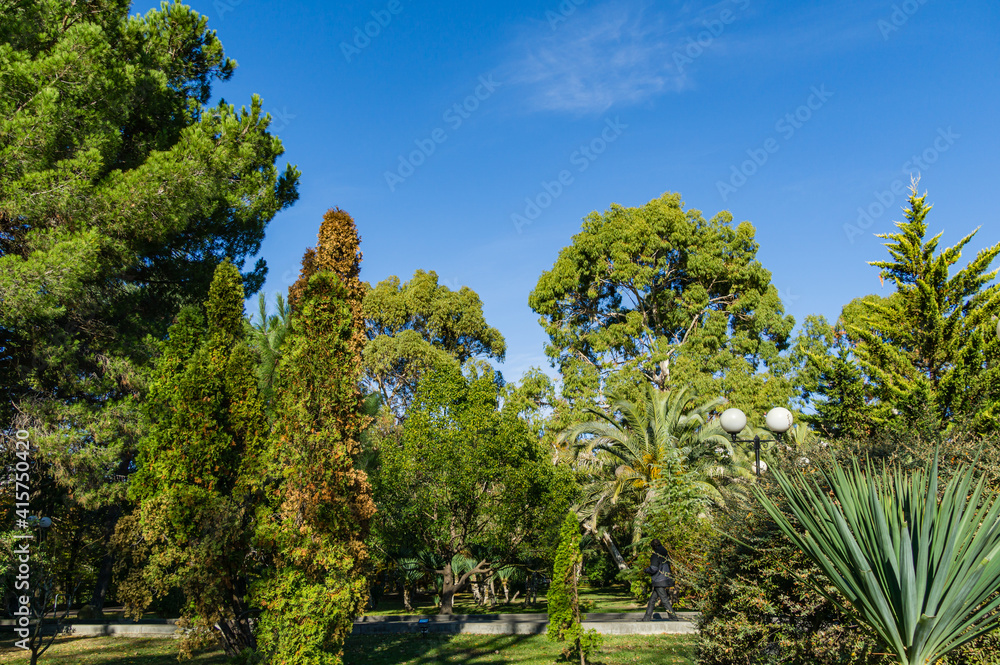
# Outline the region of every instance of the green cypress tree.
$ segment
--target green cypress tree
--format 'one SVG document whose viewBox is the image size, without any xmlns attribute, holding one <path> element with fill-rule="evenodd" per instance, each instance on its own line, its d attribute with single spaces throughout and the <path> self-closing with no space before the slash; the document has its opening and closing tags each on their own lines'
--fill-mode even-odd
<svg viewBox="0 0 1000 665">
<path fill-rule="evenodd" d="M 249 619 L 252 613 L 248 592 L 256 567 L 250 557 L 260 446 L 267 425 L 259 394 L 252 355 L 242 335 L 244 290 L 239 270 L 227 260 L 217 268 L 203 316 L 195 307 L 183 308 L 173 325 L 158 360 L 144 410 L 149 423 L 149 434 L 139 442 L 138 469 L 130 484 L 130 497 L 138 503 L 137 514 L 141 538 L 152 549 L 142 575 L 153 595 L 162 596 L 179 587 L 186 602 L 185 620 L 196 630 L 182 646 L 184 652 L 203 638 L 221 642 L 229 656 L 257 646 Z"/>
<path fill-rule="evenodd" d="M 357 346 L 349 292 L 334 272 L 320 272 L 311 276 L 295 302 L 289 336 L 284 344 L 278 375 L 277 414 L 269 452 L 270 501 L 257 530 L 257 547 L 273 560 L 273 569 L 255 586 L 255 596 L 263 607 L 258 635 L 263 651 L 275 665 L 335 665 L 341 663 L 342 645 L 367 597 L 367 585 L 362 573 L 367 557 L 364 540 L 375 508 L 365 473 L 353 467 L 364 422 L 359 384 L 360 350 Z"/>
<path fill-rule="evenodd" d="M 585 665 L 587 656 L 601 647 L 601 637 L 596 630 L 583 631 L 580 624 L 581 616 L 579 604 L 578 585 L 582 556 L 580 548 L 580 527 L 575 515 L 571 511 L 566 517 L 560 530 L 560 538 L 555 557 L 553 577 L 547 595 L 549 622 L 547 635 L 550 640 L 569 643 L 561 652 L 566 660 L 579 658 L 581 665 Z"/>
<path fill-rule="evenodd" d="M 881 234 L 892 260 L 869 262 L 880 270 L 880 280 L 892 279 L 897 291 L 885 298 L 867 298 L 862 301 L 858 320 L 846 328 L 854 344 L 853 355 L 863 370 L 871 397 L 878 406 L 878 417 L 884 422 L 893 421 L 898 414 L 908 424 L 930 417 L 938 427 L 959 419 L 968 420 L 973 428 L 983 432 L 996 428 L 995 413 L 1000 395 L 1000 367 L 996 360 L 1000 347 L 996 338 L 995 317 L 1000 310 L 1000 285 L 993 283 L 998 270 L 987 271 L 1000 251 L 1000 243 L 984 249 L 964 268 L 951 276 L 949 268 L 960 259 L 962 248 L 975 236 L 976 230 L 961 239 L 955 246 L 937 251 L 941 233 L 925 241 L 927 227 L 925 219 L 932 206 L 925 204 L 926 194 L 919 196 L 913 183 L 905 222 L 897 222 L 898 232 Z"/>
</svg>

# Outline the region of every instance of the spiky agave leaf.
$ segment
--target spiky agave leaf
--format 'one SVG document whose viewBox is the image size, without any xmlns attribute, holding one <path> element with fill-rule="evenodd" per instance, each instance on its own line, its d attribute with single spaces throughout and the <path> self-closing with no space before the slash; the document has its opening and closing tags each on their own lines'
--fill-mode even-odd
<svg viewBox="0 0 1000 665">
<path fill-rule="evenodd" d="M 869 460 L 863 469 L 856 459 L 847 469 L 835 462 L 830 472 L 822 472 L 831 491 L 827 492 L 800 471 L 773 474 L 798 525 L 794 525 L 758 487 L 754 489 L 759 501 L 791 541 L 817 563 L 851 606 L 845 609 L 872 627 L 904 664 L 930 665 L 952 650 L 1000 626 L 1000 597 L 995 593 L 1000 585 L 1000 507 L 997 494 L 984 494 L 984 479 L 975 482 L 973 467 L 963 467 L 947 482 L 939 501 L 937 453 L 925 469 L 910 473 L 884 467 L 877 472 Z M 824 591 L 822 585 L 814 582 L 815 588 L 840 606 L 841 602 Z"/>
</svg>

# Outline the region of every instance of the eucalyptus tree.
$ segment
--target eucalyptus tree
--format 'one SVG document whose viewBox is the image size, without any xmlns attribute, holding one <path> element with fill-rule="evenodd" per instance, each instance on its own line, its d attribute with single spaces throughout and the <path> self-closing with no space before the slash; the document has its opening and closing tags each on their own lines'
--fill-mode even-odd
<svg viewBox="0 0 1000 665">
<path fill-rule="evenodd" d="M 685 210 L 679 194 L 666 194 L 640 207 L 613 206 L 603 213 L 593 212 L 584 219 L 582 229 L 560 253 L 552 269 L 541 275 L 529 301 L 550 339 L 545 352 L 563 376 L 563 393 L 585 397 L 601 393 L 620 392 L 621 384 L 640 376 L 662 390 L 692 384 L 699 394 L 718 394 L 760 412 L 770 405 L 787 402 L 792 388 L 785 375 L 790 365 L 782 354 L 788 347 L 793 318 L 786 316 L 769 272 L 758 262 L 754 227 L 747 221 L 734 226 L 727 211 L 706 220 L 698 210 Z"/>
<path fill-rule="evenodd" d="M 421 378 L 443 362 L 460 365 L 473 358 L 504 360 L 506 344 L 501 333 L 486 322 L 480 297 L 468 287 L 453 290 L 439 282 L 435 271 L 417 270 L 410 281 L 403 283 L 395 276 L 391 276 L 366 292 L 363 310 L 369 340 L 364 351 L 365 379 L 371 389 L 381 395 L 383 404 L 389 406 L 399 417 L 404 415 Z"/>
</svg>

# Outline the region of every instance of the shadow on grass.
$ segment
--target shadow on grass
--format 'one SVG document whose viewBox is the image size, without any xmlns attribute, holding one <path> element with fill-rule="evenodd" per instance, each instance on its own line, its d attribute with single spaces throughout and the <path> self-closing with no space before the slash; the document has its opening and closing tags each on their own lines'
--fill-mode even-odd
<svg viewBox="0 0 1000 665">
<path fill-rule="evenodd" d="M 633 599 L 627 587 L 619 585 L 606 587 L 582 587 L 580 593 L 581 601 L 589 605 L 591 612 L 618 612 L 641 611 L 645 605 L 645 601 L 639 603 Z M 477 603 L 470 592 L 463 592 L 455 595 L 454 614 L 536 613 L 543 614 L 547 612 L 545 592 L 539 593 L 537 602 L 531 605 L 525 605 L 522 598 L 509 603 L 501 602 L 496 605 L 481 605 Z M 384 594 L 379 600 L 377 607 L 366 611 L 366 615 L 436 615 L 438 611 L 431 596 L 426 594 L 413 594 L 412 601 L 413 607 L 410 611 L 404 608 L 401 593 Z"/>
<path fill-rule="evenodd" d="M 60 636 L 38 661 L 47 665 L 76 665 L 84 661 L 89 665 L 178 665 L 178 641 L 170 638 L 141 638 L 94 636 L 71 636 Z M 28 662 L 31 653 L 15 647 L 15 638 L 0 639 L 0 664 L 15 663 L 22 664 Z M 184 662 L 192 665 L 224 665 L 229 661 L 220 650 L 196 652 L 194 659 Z"/>
<path fill-rule="evenodd" d="M 345 645 L 345 665 L 499 665 L 550 665 L 557 662 L 563 645 L 547 641 L 545 635 L 464 635 L 430 633 L 426 634 L 398 634 L 352 635 Z M 595 665 L 695 665 L 694 636 L 627 635 L 623 636 L 606 636 L 604 647 L 588 661 Z"/>
<path fill-rule="evenodd" d="M 545 643 L 545 636 L 519 635 L 461 635 L 438 633 L 403 634 L 352 635 L 345 644 L 344 665 L 396 665 L 402 663 L 413 665 L 447 664 L 452 665 L 482 665 L 500 663 L 508 663 L 521 665 L 552 662 L 549 650 L 531 649 L 529 642 Z"/>
</svg>

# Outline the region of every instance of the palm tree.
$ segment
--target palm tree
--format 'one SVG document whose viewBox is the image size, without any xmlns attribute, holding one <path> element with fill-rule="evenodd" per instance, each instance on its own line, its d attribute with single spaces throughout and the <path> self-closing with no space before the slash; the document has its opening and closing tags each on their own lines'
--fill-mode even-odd
<svg viewBox="0 0 1000 665">
<path fill-rule="evenodd" d="M 707 417 L 725 400 L 716 398 L 697 405 L 689 388 L 673 391 L 661 391 L 651 385 L 644 399 L 638 402 L 618 400 L 607 410 L 587 409 L 586 413 L 594 418 L 569 428 L 560 435 L 557 444 L 567 443 L 573 448 L 578 469 L 587 479 L 583 500 L 577 507 L 577 513 L 587 530 L 599 535 L 607 546 L 609 539 L 598 532 L 597 521 L 625 505 L 630 507 L 633 541 L 640 536 L 637 529 L 655 493 L 654 484 L 665 481 L 694 482 L 712 501 L 725 502 L 725 488 L 733 478 L 741 475 L 739 465 L 734 463 L 740 456 L 719 426 L 706 425 Z M 621 568 L 623 562 L 619 556 L 614 556 Z"/>
</svg>

